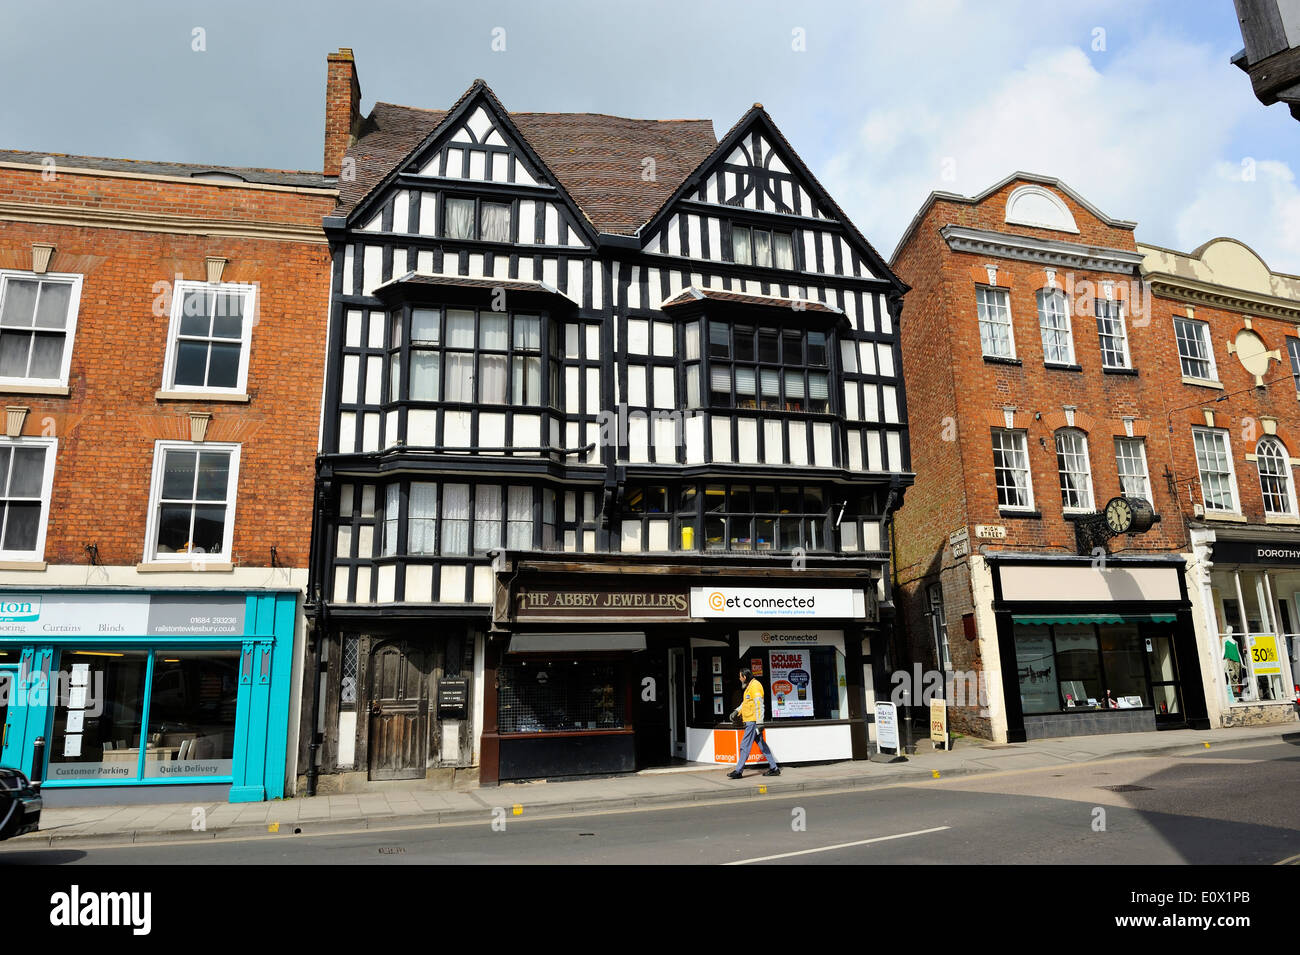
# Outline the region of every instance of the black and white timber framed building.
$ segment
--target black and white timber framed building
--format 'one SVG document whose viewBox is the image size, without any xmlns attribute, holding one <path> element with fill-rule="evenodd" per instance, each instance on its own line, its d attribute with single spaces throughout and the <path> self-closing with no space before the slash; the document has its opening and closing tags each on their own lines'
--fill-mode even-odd
<svg viewBox="0 0 1300 955">
<path fill-rule="evenodd" d="M 736 741 L 725 716 L 736 704 L 738 665 L 758 668 L 774 712 L 768 738 L 783 761 L 864 757 L 872 655 L 882 653 L 881 604 L 888 610 L 888 518 L 912 480 L 897 327 L 904 287 L 808 170 L 759 104 L 718 141 L 709 121 L 644 121 L 593 114 L 508 113 L 485 83 L 477 80 L 449 111 L 377 105 L 365 120 L 353 113 L 339 208 L 325 223 L 333 254 L 328 363 L 317 485 L 312 613 L 321 676 L 314 715 L 319 751 L 307 753 L 323 789 L 476 769 L 482 781 L 614 772 L 677 760 L 734 761 Z"/>
</svg>

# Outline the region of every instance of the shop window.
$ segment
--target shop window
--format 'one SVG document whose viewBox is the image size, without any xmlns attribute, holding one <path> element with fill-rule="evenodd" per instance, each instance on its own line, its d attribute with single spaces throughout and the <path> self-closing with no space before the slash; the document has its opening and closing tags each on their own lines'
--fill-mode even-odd
<svg viewBox="0 0 1300 955">
<path fill-rule="evenodd" d="M 169 344 L 164 371 L 164 388 L 170 390 L 241 393 L 246 389 L 251 333 L 255 320 L 254 286 L 189 282 L 179 282 L 173 292 Z"/>
<path fill-rule="evenodd" d="M 77 319 L 82 276 L 0 271 L 0 383 L 11 384 L 66 386 Z"/>
<path fill-rule="evenodd" d="M 232 773 L 239 680 L 240 650 L 159 650 L 154 652 L 153 676 L 149 704 L 148 740 L 146 745 L 145 778 L 168 778 L 184 776 L 228 776 Z M 251 651 L 254 668 L 261 667 L 261 656 L 270 650 L 258 648 Z"/>
<path fill-rule="evenodd" d="M 67 685 L 58 688 L 50 747 L 48 780 L 83 781 L 101 779 L 127 780 L 139 778 L 140 741 L 146 694 L 147 651 L 84 651 L 64 651 L 61 656 L 60 669 L 67 676 Z"/>
<path fill-rule="evenodd" d="M 1147 680 L 1144 646 L 1136 626 L 1135 625 L 1099 627 L 1102 656 L 1102 669 L 1105 675 L 1102 702 L 1107 708 L 1118 708 L 1119 700 L 1139 698 L 1144 706 L 1152 705 L 1146 694 Z"/>
<path fill-rule="evenodd" d="M 842 719 L 847 714 L 847 689 L 844 682 L 845 672 L 844 656 L 838 648 L 825 646 L 772 648 L 760 646 L 746 648 L 740 655 L 740 665 L 748 667 L 764 688 L 766 718 L 772 722 L 802 719 Z M 737 698 L 740 692 L 735 672 L 725 674 L 724 685 L 729 694 L 734 687 Z"/>
<path fill-rule="evenodd" d="M 1014 632 L 1020 694 L 1023 712 L 1027 714 L 1054 712 L 1060 710 L 1054 649 L 1050 629 L 1045 626 L 1025 626 L 1017 625 Z"/>
<path fill-rule="evenodd" d="M 146 553 L 149 560 L 193 560 L 197 556 L 230 559 L 240 449 L 238 445 L 195 444 L 159 441 L 156 446 Z"/>
<path fill-rule="evenodd" d="M 566 660 L 504 665 L 498 669 L 498 728 L 501 733 L 531 733 L 610 729 L 625 727 L 626 691 L 625 678 L 617 664 L 599 661 L 576 661 Z"/>
</svg>

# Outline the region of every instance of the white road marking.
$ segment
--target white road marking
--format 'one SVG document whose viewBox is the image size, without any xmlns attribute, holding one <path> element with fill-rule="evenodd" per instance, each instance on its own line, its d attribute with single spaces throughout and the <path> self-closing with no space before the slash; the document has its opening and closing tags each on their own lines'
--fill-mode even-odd
<svg viewBox="0 0 1300 955">
<path fill-rule="evenodd" d="M 948 830 L 950 826 L 941 826 L 933 828 L 833 845 L 818 848 L 802 850 L 730 862 L 724 865 L 740 865 L 774 860 L 882 842 Z"/>
</svg>

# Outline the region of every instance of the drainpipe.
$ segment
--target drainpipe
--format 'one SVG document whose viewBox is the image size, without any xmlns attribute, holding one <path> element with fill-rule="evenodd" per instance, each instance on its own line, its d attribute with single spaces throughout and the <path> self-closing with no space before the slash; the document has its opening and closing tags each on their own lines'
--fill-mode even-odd
<svg viewBox="0 0 1300 955">
<path fill-rule="evenodd" d="M 306 776 L 308 797 L 316 795 L 321 735 L 319 728 L 321 704 L 320 676 L 324 640 L 328 638 L 329 614 L 328 602 L 323 598 L 324 562 L 328 526 L 327 522 L 332 471 L 318 456 L 317 461 L 312 528 L 311 555 L 308 586 L 309 604 L 308 614 L 311 629 L 310 664 L 307 671 L 311 676 L 312 701 L 310 723 L 310 741 Z"/>
</svg>

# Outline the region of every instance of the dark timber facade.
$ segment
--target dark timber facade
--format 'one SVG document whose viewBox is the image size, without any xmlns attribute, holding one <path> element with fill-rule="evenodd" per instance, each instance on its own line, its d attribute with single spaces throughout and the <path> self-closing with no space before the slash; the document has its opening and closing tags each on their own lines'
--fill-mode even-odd
<svg viewBox="0 0 1300 955">
<path fill-rule="evenodd" d="M 872 660 L 890 616 L 888 518 L 912 480 L 897 325 L 904 285 L 848 221 L 757 104 L 720 142 L 708 121 L 643 121 L 592 114 L 509 113 L 480 80 L 447 112 L 378 104 L 363 121 L 350 55 L 331 56 L 331 104 L 352 112 L 330 126 L 354 131 L 341 163 L 341 205 L 326 222 L 334 262 L 312 582 L 319 697 L 312 709 L 319 752 L 303 752 L 326 790 L 377 780 L 475 771 L 482 782 L 625 771 L 676 760 L 735 761 L 736 742 L 725 716 L 737 703 L 737 666 L 758 668 L 774 710 L 769 739 L 783 761 L 865 757 Z"/>
</svg>

